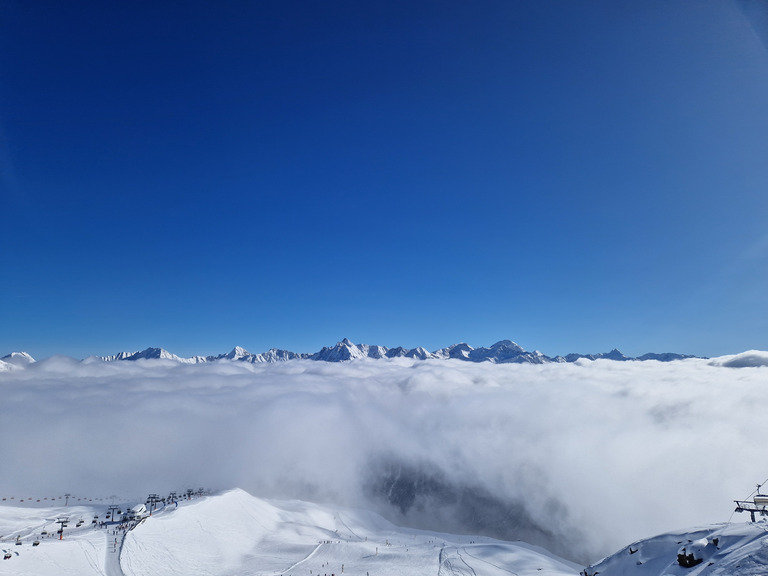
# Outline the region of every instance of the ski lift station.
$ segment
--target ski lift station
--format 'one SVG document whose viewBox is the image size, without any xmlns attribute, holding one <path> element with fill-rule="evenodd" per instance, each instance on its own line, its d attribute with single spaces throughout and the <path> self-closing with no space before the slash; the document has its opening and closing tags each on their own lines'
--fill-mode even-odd
<svg viewBox="0 0 768 576">
<path fill-rule="evenodd" d="M 147 509 L 145 504 L 138 504 L 129 510 L 126 515 L 130 519 L 141 519 L 147 517 L 148 515 Z"/>
</svg>

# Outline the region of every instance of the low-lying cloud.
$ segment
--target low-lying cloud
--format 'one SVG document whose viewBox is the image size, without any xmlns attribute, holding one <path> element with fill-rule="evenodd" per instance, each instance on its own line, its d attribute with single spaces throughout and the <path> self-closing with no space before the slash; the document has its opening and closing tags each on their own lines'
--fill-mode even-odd
<svg viewBox="0 0 768 576">
<path fill-rule="evenodd" d="M 754 352 L 743 364 L 692 359 L 667 363 L 584 361 L 574 364 L 520 365 L 473 364 L 457 361 L 375 360 L 341 364 L 304 361 L 260 365 L 234 362 L 188 365 L 159 360 L 107 363 L 56 357 L 26 367 L 0 373 L 0 496 L 51 496 L 67 492 L 93 497 L 120 494 L 141 497 L 147 493 L 201 487 L 221 489 L 239 486 L 258 496 L 307 499 L 375 509 L 399 522 L 534 541 L 578 560 L 591 561 L 639 538 L 677 528 L 729 520 L 734 499 L 744 497 L 768 474 L 760 444 L 768 428 L 764 415 L 768 367 L 753 360 L 761 355 Z"/>
</svg>

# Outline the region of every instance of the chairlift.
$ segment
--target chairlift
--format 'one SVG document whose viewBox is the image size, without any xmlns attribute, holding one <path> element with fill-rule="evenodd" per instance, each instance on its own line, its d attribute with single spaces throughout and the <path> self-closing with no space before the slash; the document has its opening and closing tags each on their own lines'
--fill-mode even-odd
<svg viewBox="0 0 768 576">
<path fill-rule="evenodd" d="M 11 558 L 12 556 L 12 554 L 8 552 L 7 551 L 4 555 L 4 560 L 7 560 Z"/>
<path fill-rule="evenodd" d="M 735 512 L 749 512 L 751 517 L 751 521 L 755 522 L 757 513 L 763 516 L 768 516 L 768 495 L 760 493 L 761 484 L 757 484 L 757 489 L 751 501 L 735 501 L 736 505 Z"/>
<path fill-rule="evenodd" d="M 768 506 L 768 495 L 759 494 L 759 493 L 754 496 L 753 500 L 755 505 L 761 507 Z"/>
<path fill-rule="evenodd" d="M 39 540 L 35 540 L 32 544 L 33 547 L 39 546 L 40 542 Z"/>
</svg>

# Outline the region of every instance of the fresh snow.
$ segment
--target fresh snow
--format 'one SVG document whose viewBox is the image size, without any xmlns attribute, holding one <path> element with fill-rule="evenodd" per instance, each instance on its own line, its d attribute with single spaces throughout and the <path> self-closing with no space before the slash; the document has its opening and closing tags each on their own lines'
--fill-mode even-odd
<svg viewBox="0 0 768 576">
<path fill-rule="evenodd" d="M 38 503 L 4 502 L 0 506 L 0 551 L 11 558 L 0 561 L 0 576 L 142 576 L 150 574 L 189 576 L 310 576 L 346 574 L 376 576 L 577 576 L 763 576 L 768 568 L 768 524 L 764 521 L 714 525 L 675 531 L 638 541 L 585 568 L 523 542 L 508 542 L 480 536 L 458 535 L 397 527 L 376 514 L 362 510 L 334 507 L 296 500 L 284 501 L 259 499 L 240 489 L 160 507 L 128 532 L 119 531 L 115 522 L 104 527 L 90 523 L 94 515 L 104 522 L 108 504 L 44 507 Z M 69 517 L 63 540 L 57 538 L 57 518 Z M 120 508 L 127 510 L 131 505 L 125 502 Z"/>
<path fill-rule="evenodd" d="M 587 576 L 683 576 L 764 576 L 768 571 L 768 525 L 762 521 L 754 523 L 722 524 L 659 535 L 632 544 L 588 568 L 583 572 Z M 681 565 L 679 555 L 692 559 L 689 565 Z"/>
<path fill-rule="evenodd" d="M 236 489 L 216 495 L 162 508 L 127 534 L 120 548 L 121 537 L 113 534 L 114 525 L 103 528 L 92 525 L 89 519 L 96 515 L 102 518 L 108 505 L 46 508 L 0 505 L 0 548 L 13 556 L 0 564 L 0 575 L 29 576 L 77 575 L 136 576 L 151 574 L 195 576 L 252 576 L 342 574 L 381 576 L 459 575 L 492 576 L 515 574 L 519 576 L 575 576 L 581 567 L 557 557 L 544 550 L 519 542 L 505 542 L 485 537 L 463 536 L 399 528 L 375 514 L 361 510 L 334 508 L 301 501 L 266 501 Z M 51 536 L 42 538 L 39 546 L 31 546 L 43 530 L 55 535 L 55 519 L 64 513 L 74 521 L 79 518 L 89 520 L 80 528 L 66 527 L 63 541 Z M 15 546 L 17 535 L 23 543 Z"/>
<path fill-rule="evenodd" d="M 107 557 L 107 539 L 104 532 L 92 529 L 91 520 L 95 514 L 103 514 L 103 510 L 86 506 L 50 507 L 28 504 L 7 505 L 4 501 L 0 507 L 0 551 L 3 555 L 12 554 L 9 560 L 0 560 L 0 575 L 35 576 L 57 575 L 62 576 L 84 576 L 105 574 L 105 561 Z M 56 533 L 59 527 L 55 520 L 66 515 L 71 521 L 65 531 L 63 540 L 59 540 Z M 81 517 L 85 521 L 80 528 L 75 527 Z M 41 543 L 37 546 L 32 545 L 36 540 Z M 40 536 L 43 531 L 47 532 L 47 536 Z"/>
<path fill-rule="evenodd" d="M 34 358 L 25 352 L 13 352 L 1 358 L 0 359 L 3 363 L 19 366 L 25 366 L 35 362 Z"/>
<path fill-rule="evenodd" d="M 0 358 L 0 372 L 23 368 L 35 362 L 34 358 L 26 352 L 13 352 Z"/>
</svg>

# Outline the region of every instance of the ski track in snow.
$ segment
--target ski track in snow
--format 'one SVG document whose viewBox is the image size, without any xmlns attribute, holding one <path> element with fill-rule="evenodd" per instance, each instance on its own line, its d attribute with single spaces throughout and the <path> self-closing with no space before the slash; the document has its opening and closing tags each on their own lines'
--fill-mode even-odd
<svg viewBox="0 0 768 576">
<path fill-rule="evenodd" d="M 441 570 L 438 573 L 439 576 L 477 576 L 475 570 L 466 562 L 457 548 L 451 548 L 451 552 L 448 554 L 444 554 L 444 550 L 441 551 L 441 556 L 445 556 L 441 563 Z M 446 571 L 444 574 L 442 571 L 442 567 L 445 567 Z"/>
<path fill-rule="evenodd" d="M 488 565 L 499 571 L 499 574 L 510 574 L 514 576 L 520 576 L 516 572 L 504 568 L 486 560 L 480 558 L 471 554 L 465 547 L 464 550 L 465 554 L 477 561 Z"/>
<path fill-rule="evenodd" d="M 105 536 L 107 544 L 106 547 L 105 571 L 107 576 L 124 576 L 121 566 L 120 559 L 123 544 L 125 537 L 125 533 L 121 533 L 120 536 L 116 536 L 108 532 Z"/>
<path fill-rule="evenodd" d="M 302 564 L 309 561 L 310 559 L 318 553 L 323 544 L 318 544 L 316 548 L 308 555 L 291 566 L 282 573 L 290 573 L 296 569 Z"/>
</svg>

